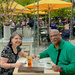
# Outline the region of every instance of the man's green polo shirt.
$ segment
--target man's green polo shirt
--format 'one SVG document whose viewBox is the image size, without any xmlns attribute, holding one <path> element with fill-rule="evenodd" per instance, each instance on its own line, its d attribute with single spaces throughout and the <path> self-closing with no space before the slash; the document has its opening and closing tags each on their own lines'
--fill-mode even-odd
<svg viewBox="0 0 75 75">
<path fill-rule="evenodd" d="M 56 62 L 58 54 L 59 49 L 61 49 L 61 52 L 59 58 L 58 66 L 62 66 L 63 70 L 60 74 L 61 75 L 75 75 L 75 46 L 70 43 L 66 41 L 64 43 L 64 40 L 62 39 L 58 49 L 55 48 L 53 44 L 50 45 L 48 49 L 41 53 L 40 54 L 40 58 L 50 57 L 52 61 L 56 64 Z"/>
</svg>

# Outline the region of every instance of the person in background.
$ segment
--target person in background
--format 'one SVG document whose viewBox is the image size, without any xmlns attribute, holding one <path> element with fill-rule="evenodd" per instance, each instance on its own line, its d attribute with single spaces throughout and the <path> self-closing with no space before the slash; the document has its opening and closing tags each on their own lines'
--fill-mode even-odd
<svg viewBox="0 0 75 75">
<path fill-rule="evenodd" d="M 11 35 L 13 32 L 13 30 L 15 26 L 15 24 L 11 19 L 10 22 L 11 24 L 10 25 Z"/>
<path fill-rule="evenodd" d="M 61 25 L 61 18 L 59 16 L 58 21 L 59 19 L 59 25 Z"/>
<path fill-rule="evenodd" d="M 73 35 L 75 38 L 75 21 L 73 24 Z"/>
<path fill-rule="evenodd" d="M 20 25 L 22 24 L 22 18 L 19 19 Z"/>
<path fill-rule="evenodd" d="M 19 28 L 22 28 L 23 31 L 23 26 L 25 26 L 25 22 L 23 20 L 21 26 L 19 22 L 18 23 L 14 28 L 13 31 L 16 31 L 18 27 Z"/>
<path fill-rule="evenodd" d="M 27 22 L 26 17 L 25 15 L 24 18 L 23 18 L 25 22 Z"/>
<path fill-rule="evenodd" d="M 35 21 L 35 29 L 37 32 L 37 21 Z"/>
<path fill-rule="evenodd" d="M 66 24 L 64 28 L 65 28 L 63 32 L 62 33 L 62 37 L 64 40 L 68 40 L 70 35 L 70 33 L 69 24 Z"/>
<path fill-rule="evenodd" d="M 40 59 L 43 58 L 50 57 L 52 61 L 55 65 L 52 66 L 53 71 L 58 72 L 60 72 L 60 75 L 75 75 L 75 46 L 73 45 L 69 42 L 63 40 L 60 33 L 57 29 L 52 29 L 54 30 L 51 30 L 49 34 L 50 34 L 50 39 L 52 43 L 53 44 L 50 44 L 49 48 L 44 51 L 43 52 L 38 55 L 40 55 Z M 37 56 L 33 54 L 31 56 L 34 58 Z"/>
<path fill-rule="evenodd" d="M 53 20 L 52 19 L 50 25 L 51 29 L 56 29 L 56 26 Z"/>
<path fill-rule="evenodd" d="M 40 21 L 41 26 L 43 27 L 45 24 L 45 23 L 42 18 Z"/>
<path fill-rule="evenodd" d="M 29 18 L 27 18 L 27 20 L 26 25 L 29 26 Z"/>
<path fill-rule="evenodd" d="M 22 22 L 21 26 L 26 26 L 25 21 L 23 19 Z"/>
<path fill-rule="evenodd" d="M 23 18 L 24 23 L 25 21 L 25 27 L 27 24 L 27 19 L 25 15 Z"/>
<path fill-rule="evenodd" d="M 10 28 L 14 28 L 15 24 L 11 19 L 10 21 L 11 25 L 10 23 Z"/>
<path fill-rule="evenodd" d="M 21 27 L 20 22 L 18 22 L 15 27 L 14 26 L 13 32 L 17 30 L 17 28 L 22 28 L 22 25 Z"/>
<path fill-rule="evenodd" d="M 0 71 L 0 75 L 13 75 L 14 68 L 18 68 L 24 65 L 25 64 L 20 62 L 18 63 L 15 62 L 19 59 L 19 54 L 21 57 L 25 57 L 29 54 L 25 52 L 19 47 L 22 45 L 22 38 L 21 34 L 20 34 L 17 32 L 13 32 L 10 38 L 8 45 L 4 47 L 3 51 L 1 53 L 1 61 L 0 66 L 1 64 Z"/>
<path fill-rule="evenodd" d="M 31 16 L 29 20 L 29 24 L 32 29 L 33 29 L 34 23 L 33 17 Z"/>
</svg>

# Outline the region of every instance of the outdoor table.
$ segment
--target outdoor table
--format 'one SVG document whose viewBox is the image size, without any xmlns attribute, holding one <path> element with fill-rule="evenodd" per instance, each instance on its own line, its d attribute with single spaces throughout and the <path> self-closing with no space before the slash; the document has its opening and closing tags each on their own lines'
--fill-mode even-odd
<svg viewBox="0 0 75 75">
<path fill-rule="evenodd" d="M 30 72 L 18 72 L 18 69 L 20 68 L 15 68 L 14 71 L 13 75 L 39 75 L 37 74 L 44 75 L 60 75 L 60 73 L 59 72 L 55 72 L 51 69 L 48 69 L 44 68 L 44 73 L 40 73 Z M 22 61 L 25 61 L 23 58 Z M 44 60 L 46 59 L 41 59 Z M 49 57 L 48 59 L 50 59 Z"/>
<path fill-rule="evenodd" d="M 52 70 L 45 70 L 44 73 L 33 73 L 35 72 L 31 73 L 29 73 L 25 72 L 27 73 L 23 72 L 18 72 L 18 68 L 15 68 L 13 75 L 39 75 L 37 74 L 42 75 L 60 75 L 59 72 L 55 72 Z"/>
</svg>

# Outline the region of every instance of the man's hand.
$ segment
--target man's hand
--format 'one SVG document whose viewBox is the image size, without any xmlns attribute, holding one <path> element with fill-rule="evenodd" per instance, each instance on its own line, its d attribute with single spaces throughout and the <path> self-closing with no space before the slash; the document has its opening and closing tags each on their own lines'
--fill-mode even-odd
<svg viewBox="0 0 75 75">
<path fill-rule="evenodd" d="M 53 71 L 58 72 L 60 71 L 60 66 L 54 65 L 52 67 Z"/>
<path fill-rule="evenodd" d="M 31 54 L 30 57 L 32 57 L 33 59 L 37 56 L 35 54 Z"/>
</svg>

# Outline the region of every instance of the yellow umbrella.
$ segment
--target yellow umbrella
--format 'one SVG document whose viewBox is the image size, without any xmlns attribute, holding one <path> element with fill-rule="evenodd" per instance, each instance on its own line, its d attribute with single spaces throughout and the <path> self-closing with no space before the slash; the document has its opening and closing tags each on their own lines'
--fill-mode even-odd
<svg viewBox="0 0 75 75">
<path fill-rule="evenodd" d="M 7 3 L 9 4 L 5 3 L 3 4 L 3 8 L 8 7 L 8 9 L 17 9 L 15 10 L 19 9 L 20 9 L 20 10 L 25 8 L 25 7 L 21 5 L 14 1 L 10 1 L 10 2 Z"/>
<path fill-rule="evenodd" d="M 26 14 L 31 14 L 31 12 L 29 11 L 24 11 L 21 13 Z"/>
<path fill-rule="evenodd" d="M 23 14 L 19 14 L 15 13 L 12 15 L 21 15 Z"/>
<path fill-rule="evenodd" d="M 47 14 L 47 13 L 43 11 L 39 11 L 39 15 L 43 15 Z M 37 11 L 36 10 L 35 15 L 37 15 Z M 34 15 L 34 11 L 32 14 Z"/>
<path fill-rule="evenodd" d="M 24 11 L 29 11 L 31 10 L 25 7 Z"/>
<path fill-rule="evenodd" d="M 59 9 L 50 9 L 51 12 L 61 10 Z M 48 9 L 39 9 L 39 11 L 48 11 Z M 30 12 L 34 12 L 34 10 L 34 9 L 29 10 Z M 37 10 L 36 8 L 35 11 L 38 11 Z"/>
<path fill-rule="evenodd" d="M 39 8 L 47 9 L 49 8 L 53 9 L 51 8 L 60 8 L 71 7 L 72 5 L 73 4 L 65 1 L 57 0 L 42 0 L 40 1 L 39 2 Z M 25 7 L 32 9 L 34 8 L 34 3 L 30 4 Z M 35 10 L 37 7 L 37 1 L 35 4 Z"/>
<path fill-rule="evenodd" d="M 31 14 L 31 12 L 28 8 L 24 7 L 26 8 L 23 10 L 18 9 L 15 11 L 21 13 L 26 14 Z"/>
<path fill-rule="evenodd" d="M 29 11 L 31 10 L 25 7 L 23 10 L 24 11 Z M 20 9 L 16 9 L 16 11 L 20 11 Z"/>
<path fill-rule="evenodd" d="M 39 2 L 39 9 L 48 9 L 49 13 L 49 25 L 50 23 L 50 9 L 55 9 L 60 8 L 71 7 L 72 5 L 73 4 L 65 1 L 57 0 L 42 0 L 40 1 Z M 28 5 L 25 7 L 33 9 L 34 7 L 34 3 L 29 5 Z M 35 4 L 35 9 L 37 9 L 37 1 Z"/>
<path fill-rule="evenodd" d="M 22 10 L 23 11 L 17 10 L 19 11 L 15 11 L 15 13 L 26 14 L 31 14 L 31 12 L 30 11 L 26 11 Z"/>
</svg>

